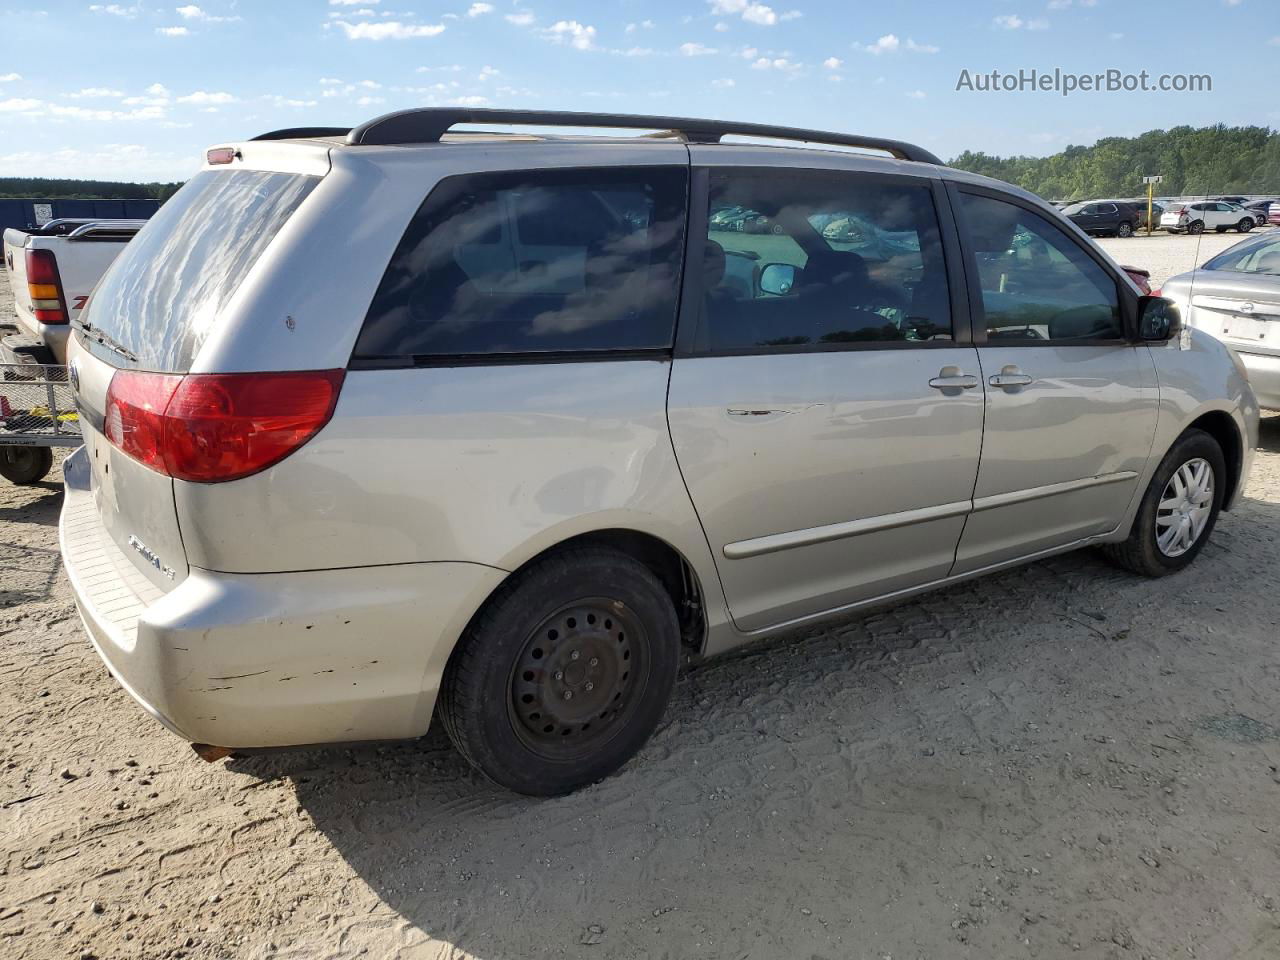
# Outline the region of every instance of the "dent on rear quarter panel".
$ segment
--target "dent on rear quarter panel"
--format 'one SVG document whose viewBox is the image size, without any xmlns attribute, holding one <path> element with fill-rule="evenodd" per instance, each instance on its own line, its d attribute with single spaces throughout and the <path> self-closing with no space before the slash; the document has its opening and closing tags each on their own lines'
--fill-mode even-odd
<svg viewBox="0 0 1280 960">
<path fill-rule="evenodd" d="M 265 572 L 437 561 L 467 561 L 511 571 L 542 551 L 577 534 L 608 528 L 636 529 L 668 542 L 692 564 L 702 583 L 710 622 L 721 616 L 723 602 L 708 547 L 676 465 L 664 411 L 670 361 L 635 360 L 349 372 L 332 422 L 299 451 L 264 473 L 227 484 L 174 483 L 189 560 L 194 566 L 229 572 Z"/>
</svg>

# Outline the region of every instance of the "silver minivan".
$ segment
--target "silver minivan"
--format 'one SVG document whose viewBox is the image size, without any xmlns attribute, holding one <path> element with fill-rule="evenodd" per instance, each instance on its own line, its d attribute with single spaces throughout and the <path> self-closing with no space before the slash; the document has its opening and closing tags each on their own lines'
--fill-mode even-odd
<svg viewBox="0 0 1280 960">
<path fill-rule="evenodd" d="M 293 129 L 211 149 L 203 168 L 145 226 L 98 285 L 68 349 L 86 442 L 66 463 L 61 547 L 87 632 L 112 673 L 152 716 L 210 760 L 234 749 L 419 737 L 436 713 L 463 756 L 494 781 L 527 794 L 559 794 L 608 775 L 635 753 L 660 721 L 681 663 L 787 629 L 1094 543 L 1132 571 L 1154 577 L 1186 567 L 1239 496 L 1257 439 L 1257 406 L 1238 361 L 1213 337 L 1182 327 L 1170 301 L 1140 295 L 1123 271 L 1053 208 L 1017 187 L 950 169 L 913 144 L 805 130 L 658 117 L 427 108 L 384 116 L 352 129 Z M 589 128 L 579 136 L 451 131 L 458 124 Z M 602 128 L 651 131 L 644 136 L 592 134 Z"/>
</svg>

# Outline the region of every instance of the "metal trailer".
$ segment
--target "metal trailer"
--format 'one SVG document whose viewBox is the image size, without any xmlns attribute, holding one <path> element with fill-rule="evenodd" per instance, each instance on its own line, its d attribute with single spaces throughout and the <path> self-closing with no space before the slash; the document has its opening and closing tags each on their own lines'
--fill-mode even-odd
<svg viewBox="0 0 1280 960">
<path fill-rule="evenodd" d="M 66 366 L 31 364 L 0 364 L 0 474 L 14 484 L 24 485 L 37 483 L 48 474 L 53 464 L 52 447 L 77 447 L 83 439 Z"/>
</svg>

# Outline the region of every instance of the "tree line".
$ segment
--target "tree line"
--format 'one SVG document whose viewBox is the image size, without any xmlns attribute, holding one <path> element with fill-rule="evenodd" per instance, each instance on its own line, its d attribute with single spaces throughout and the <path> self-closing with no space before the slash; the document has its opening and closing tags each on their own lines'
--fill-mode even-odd
<svg viewBox="0 0 1280 960">
<path fill-rule="evenodd" d="M 1005 158 L 967 150 L 950 162 L 957 168 L 1011 182 L 1050 200 L 1081 200 L 1104 197 L 1129 197 L 1144 194 L 1143 176 L 1162 175 L 1164 181 L 1156 187 L 1157 195 L 1263 194 L 1280 195 L 1280 134 L 1266 127 L 1219 125 L 1201 128 L 1185 126 L 1147 132 L 1135 137 L 1106 137 L 1089 146 L 1071 146 L 1049 157 L 1014 156 Z"/>
<path fill-rule="evenodd" d="M 183 184 L 179 182 L 167 183 L 157 182 L 139 183 L 78 179 L 64 179 L 0 177 L 0 198 L 47 199 L 147 199 L 166 200 Z"/>
</svg>

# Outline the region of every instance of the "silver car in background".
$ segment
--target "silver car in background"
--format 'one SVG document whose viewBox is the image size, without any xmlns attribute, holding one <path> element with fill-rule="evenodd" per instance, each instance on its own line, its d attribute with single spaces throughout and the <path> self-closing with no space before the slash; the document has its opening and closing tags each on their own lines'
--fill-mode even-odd
<svg viewBox="0 0 1280 960">
<path fill-rule="evenodd" d="M 1245 367 L 1260 406 L 1265 409 L 1280 410 L 1280 229 L 1245 239 L 1209 260 L 1199 269 L 1170 278 L 1162 288 L 1162 295 L 1178 303 L 1189 325 L 1219 338 L 1233 350 Z"/>
<path fill-rule="evenodd" d="M 102 280 L 68 347 L 86 443 L 67 463 L 60 545 L 87 633 L 114 676 L 153 717 L 212 759 L 233 749 L 418 737 L 436 715 L 461 753 L 492 780 L 526 794 L 559 794 L 609 775 L 637 751 L 661 719 L 681 663 L 815 621 L 1092 544 L 1140 575 L 1173 574 L 1194 559 L 1243 486 L 1257 439 L 1257 407 L 1241 368 L 1218 339 L 1181 328 L 1171 302 L 1141 295 L 1124 272 L 1050 205 L 1013 186 L 947 168 L 919 146 L 876 138 L 681 118 L 435 109 L 388 114 L 355 128 L 288 130 L 210 149 L 204 168 L 160 209 Z M 547 136 L 451 131 L 470 123 L 654 130 L 645 136 Z M 720 142 L 739 134 L 808 143 L 805 147 Z M 824 227 L 852 217 L 885 243 Z"/>
</svg>

